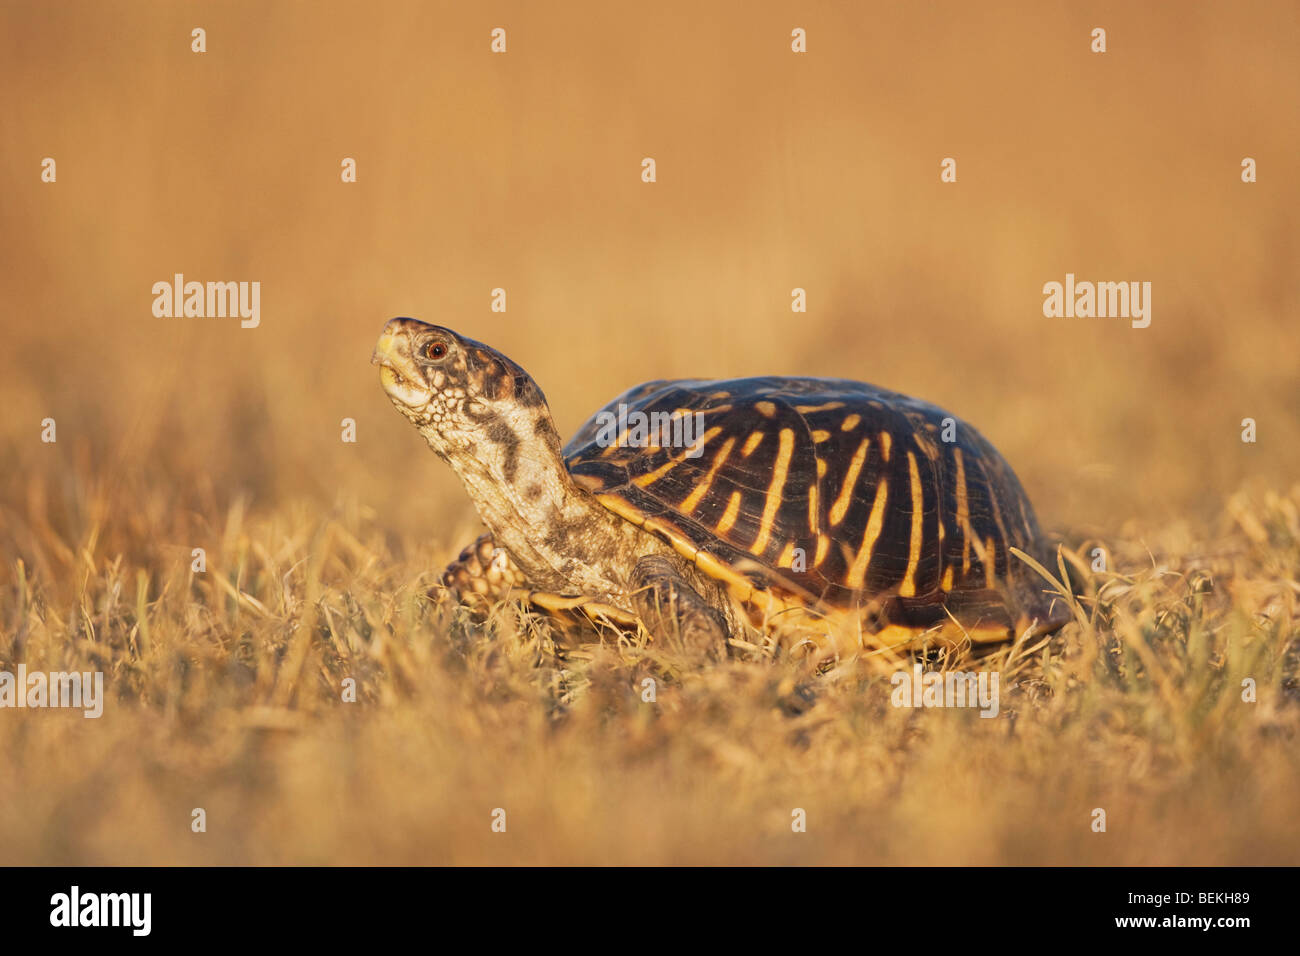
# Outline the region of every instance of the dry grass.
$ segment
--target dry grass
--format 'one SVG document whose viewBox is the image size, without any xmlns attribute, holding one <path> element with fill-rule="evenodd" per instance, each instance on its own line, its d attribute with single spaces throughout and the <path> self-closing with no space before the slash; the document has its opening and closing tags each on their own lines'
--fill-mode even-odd
<svg viewBox="0 0 1300 956">
<path fill-rule="evenodd" d="M 1300 152 L 1300 20 L 1292 3 L 1136 5 L 1074 11 L 1040 4 L 815 5 L 804 59 L 788 54 L 787 4 L 666 4 L 623 25 L 605 6 L 510 6 L 511 53 L 493 60 L 471 7 L 296 5 L 235 2 L 200 11 L 142 4 L 6 4 L 0 10 L 5 108 L 0 204 L 0 668 L 103 669 L 110 699 L 99 721 L 57 711 L 0 711 L 0 863 L 456 862 L 1300 863 L 1297 655 L 1300 296 L 1295 282 L 1300 186 L 1286 164 Z M 1003 717 L 891 708 L 888 682 L 852 661 L 820 677 L 760 653 L 704 669 L 636 641 L 557 651 L 538 627 L 503 607 L 489 634 L 464 626 L 423 592 L 478 527 L 463 491 L 383 398 L 367 360 L 383 320 L 400 313 L 440 322 L 501 348 L 536 375 L 565 433 L 615 393 L 649 377 L 786 373 L 850 376 L 931 399 L 974 423 L 1015 465 L 1044 523 L 1077 547 L 1103 542 L 1113 566 L 1081 623 L 1004 661 Z M 1042 318 L 1041 285 L 1065 274 L 1154 283 L 1152 328 Z M 263 326 L 151 316 L 151 283 L 174 275 L 263 282 Z M 1112 52 L 1095 59 L 1084 40 L 1098 17 L 1110 28 Z M 188 52 L 193 17 L 207 20 L 209 53 Z M 958 157 L 959 184 L 939 186 L 938 158 Z M 359 158 L 356 187 L 337 182 L 341 156 Z M 58 157 L 59 183 L 39 183 L 39 159 Z M 1244 155 L 1259 158 L 1260 182 L 1237 181 Z M 509 313 L 489 312 L 489 289 L 508 288 Z M 790 315 L 793 286 L 809 290 L 809 314 Z M 659 183 L 639 183 L 644 155 L 659 159 Z M 341 418 L 357 419 L 359 443 L 339 442 Z M 191 808 L 207 809 L 208 833 L 190 833 Z M 656 704 L 640 701 L 643 677 L 661 681 Z M 1259 443 L 1240 442 L 1242 418 L 1258 420 Z M 791 808 L 808 811 L 808 833 L 790 833 Z M 58 443 L 38 441 L 44 417 L 58 420 Z M 494 807 L 507 808 L 508 833 L 489 831 Z M 190 573 L 192 548 L 207 549 L 208 571 Z M 1094 807 L 1110 815 L 1104 836 L 1089 829 Z M 358 703 L 339 700 L 345 677 L 358 681 Z M 1242 678 L 1257 681 L 1257 703 L 1241 702 Z"/>
<path fill-rule="evenodd" d="M 98 722 L 58 711 L 7 713 L 0 728 L 0 832 L 5 862 L 146 863 L 368 863 L 489 862 L 1294 863 L 1300 844 L 1293 797 L 1300 787 L 1299 708 L 1300 487 L 1286 496 L 1234 497 L 1209 555 L 1190 552 L 1184 527 L 1121 553 L 1084 618 L 1041 647 L 1012 649 L 997 662 L 1003 678 L 1002 717 L 985 721 L 969 711 L 895 710 L 887 681 L 858 661 L 817 676 L 759 654 L 705 670 L 633 639 L 556 652 L 543 628 L 503 607 L 485 633 L 424 595 L 434 552 L 399 559 L 371 513 L 354 506 L 324 517 L 306 511 L 179 518 L 216 532 L 208 573 L 195 575 L 172 541 L 188 536 L 172 512 L 138 520 L 128 533 L 141 552 L 131 556 L 109 524 L 115 499 L 98 495 L 76 502 L 91 517 L 82 534 L 65 537 L 38 514 L 0 511 L 0 535 L 30 557 L 10 569 L 0 660 L 26 659 L 29 669 L 104 670 L 111 697 Z M 190 809 L 207 809 L 209 833 L 189 833 Z M 794 807 L 808 811 L 809 833 L 791 834 Z M 490 832 L 490 811 L 506 808 L 508 833 Z M 1090 832 L 1095 806 L 1109 814 L 1107 834 Z M 358 681 L 358 703 L 340 700 L 346 677 Z M 658 680 L 657 702 L 642 702 L 642 680 Z M 1257 682 L 1258 703 L 1242 702 L 1241 681 Z"/>
</svg>

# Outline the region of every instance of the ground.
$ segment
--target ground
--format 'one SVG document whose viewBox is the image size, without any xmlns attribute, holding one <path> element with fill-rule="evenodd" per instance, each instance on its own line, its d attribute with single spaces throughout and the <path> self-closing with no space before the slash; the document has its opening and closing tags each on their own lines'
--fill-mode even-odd
<svg viewBox="0 0 1300 956">
<path fill-rule="evenodd" d="M 541 626 L 503 605 L 486 628 L 473 627 L 425 592 L 435 577 L 426 554 L 400 555 L 362 507 L 332 513 L 193 515 L 222 533 L 202 574 L 146 525 L 123 537 L 97 521 L 81 539 L 62 538 L 39 511 L 0 510 L 2 532 L 26 552 L 6 584 L 0 653 L 8 661 L 21 646 L 29 670 L 104 670 L 110 699 L 98 721 L 56 710 L 0 713 L 0 843 L 6 863 L 949 863 L 1229 864 L 1297 862 L 1300 842 L 1293 797 L 1300 785 L 1297 595 L 1300 591 L 1300 489 L 1230 499 L 1211 548 L 1190 552 L 1186 527 L 1115 554 L 1096 608 L 1047 643 L 1016 647 L 978 666 L 1002 672 L 1001 714 L 986 720 L 973 711 L 894 708 L 889 680 L 859 661 L 819 674 L 756 649 L 718 667 L 677 659 L 641 638 L 556 649 Z M 206 810 L 206 833 L 191 832 L 192 809 Z M 806 811 L 807 832 L 792 832 L 794 810 Z M 505 809 L 506 833 L 491 829 L 496 809 Z M 1093 832 L 1096 808 L 1105 809 L 1106 832 Z M 356 702 L 343 701 L 348 677 L 356 681 Z M 1255 684 L 1254 702 L 1242 700 L 1246 677 Z M 120 511 L 106 498 L 90 510 Z"/>
</svg>

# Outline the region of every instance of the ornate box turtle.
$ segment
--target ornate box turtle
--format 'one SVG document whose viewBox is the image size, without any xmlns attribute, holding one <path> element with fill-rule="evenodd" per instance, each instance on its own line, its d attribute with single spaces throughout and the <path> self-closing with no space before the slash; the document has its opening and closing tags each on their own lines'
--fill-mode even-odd
<svg viewBox="0 0 1300 956">
<path fill-rule="evenodd" d="M 1057 629 L 1069 614 L 1010 549 L 1040 555 L 1040 536 L 1033 508 L 1007 462 L 976 430 L 933 405 L 856 381 L 790 377 L 647 382 L 618 397 L 580 428 L 563 450 L 542 390 L 520 366 L 493 349 L 450 330 L 407 318 L 388 321 L 372 358 L 389 399 L 461 478 L 488 531 L 449 567 L 443 579 L 465 602 L 496 600 L 516 590 L 538 609 L 625 627 L 641 622 L 653 638 L 724 653 L 729 639 L 747 640 L 744 628 L 800 634 L 828 653 L 885 652 L 910 644 L 923 635 L 985 643 Z"/>
</svg>

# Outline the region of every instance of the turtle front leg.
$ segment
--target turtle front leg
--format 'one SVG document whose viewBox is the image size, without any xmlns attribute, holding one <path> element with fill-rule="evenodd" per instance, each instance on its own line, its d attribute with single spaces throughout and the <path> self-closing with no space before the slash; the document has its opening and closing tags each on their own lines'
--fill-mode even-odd
<svg viewBox="0 0 1300 956">
<path fill-rule="evenodd" d="M 486 533 L 461 551 L 457 559 L 448 565 L 441 578 L 441 584 L 448 589 L 459 603 L 467 607 L 476 619 L 485 619 L 491 606 L 507 597 L 512 589 L 523 587 L 525 583 L 524 575 L 504 550 L 496 547 L 491 533 Z"/>
<path fill-rule="evenodd" d="M 638 561 L 631 576 L 632 601 L 643 623 L 654 638 L 693 653 L 699 653 L 716 660 L 726 657 L 728 630 L 724 617 L 693 589 L 668 559 L 660 556 L 645 556 Z"/>
</svg>

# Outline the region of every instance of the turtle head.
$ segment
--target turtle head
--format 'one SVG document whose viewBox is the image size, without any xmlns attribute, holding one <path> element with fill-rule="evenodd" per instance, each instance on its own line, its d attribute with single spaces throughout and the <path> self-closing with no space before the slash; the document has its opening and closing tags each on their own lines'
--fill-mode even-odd
<svg viewBox="0 0 1300 956">
<path fill-rule="evenodd" d="M 555 592 L 596 594 L 612 601 L 626 575 L 630 552 L 621 563 L 610 558 L 628 543 L 623 519 L 606 510 L 567 470 L 558 434 L 542 391 L 524 369 L 494 349 L 448 329 L 409 318 L 394 318 L 385 325 L 371 360 L 380 367 L 381 384 L 398 411 L 415 425 L 430 447 L 455 470 L 497 546 L 506 551 L 532 587 Z"/>
<path fill-rule="evenodd" d="M 464 337 L 451 330 L 409 318 L 394 318 L 386 324 L 372 356 L 372 363 L 380 366 L 380 382 L 391 401 L 420 431 L 434 451 L 454 465 L 471 458 L 486 460 L 497 456 L 491 451 L 498 448 L 506 478 L 512 478 L 518 449 L 540 438 L 552 446 L 557 457 L 559 443 L 542 390 L 520 366 L 490 347 Z"/>
</svg>

